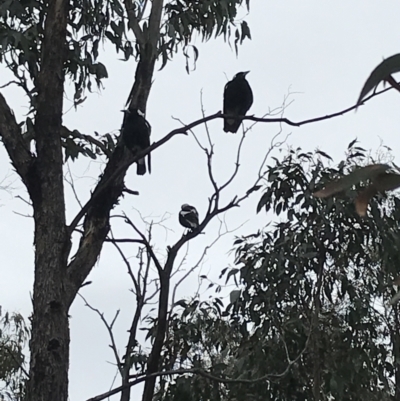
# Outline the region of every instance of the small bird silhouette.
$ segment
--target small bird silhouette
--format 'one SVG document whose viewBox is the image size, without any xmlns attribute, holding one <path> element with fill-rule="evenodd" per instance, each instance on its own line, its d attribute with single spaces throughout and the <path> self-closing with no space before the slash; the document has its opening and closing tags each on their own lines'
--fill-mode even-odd
<svg viewBox="0 0 400 401">
<path fill-rule="evenodd" d="M 196 208 L 187 204 L 185 204 L 181 206 L 181 210 L 179 213 L 179 221 L 182 226 L 191 230 L 193 230 L 199 226 L 199 216 L 197 211 Z"/>
</svg>

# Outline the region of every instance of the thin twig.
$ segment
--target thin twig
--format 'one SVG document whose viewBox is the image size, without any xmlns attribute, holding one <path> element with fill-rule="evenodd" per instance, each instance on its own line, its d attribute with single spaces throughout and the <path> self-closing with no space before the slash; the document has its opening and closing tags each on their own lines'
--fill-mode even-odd
<svg viewBox="0 0 400 401">
<path fill-rule="evenodd" d="M 117 215 L 112 217 L 119 217 L 124 219 L 126 223 L 130 225 L 137 233 L 141 238 L 144 244 L 148 250 L 151 257 L 159 273 L 162 273 L 163 268 L 162 268 L 161 264 L 158 259 L 153 250 L 151 245 L 148 241 L 144 234 L 140 231 L 129 217 L 125 214 L 121 215 Z"/>
<path fill-rule="evenodd" d="M 97 313 L 102 321 L 106 327 L 110 337 L 112 346 L 110 346 L 113 351 L 116 362 L 121 375 L 122 376 L 121 362 L 119 357 L 118 352 L 115 341 L 114 336 L 112 329 L 115 322 L 118 316 L 120 311 L 118 309 L 115 315 L 110 325 L 104 317 L 104 314 L 100 312 L 97 308 L 92 307 L 80 293 L 78 291 L 77 296 L 78 294 L 85 303 L 85 305 L 93 311 Z"/>
<path fill-rule="evenodd" d="M 82 204 L 81 201 L 80 201 L 77 193 L 75 187 L 69 162 L 65 163 L 67 164 L 68 171 L 70 178 L 70 180 L 67 179 L 67 177 L 65 177 L 66 182 L 69 184 L 73 192 L 75 198 L 79 206 L 82 208 Z"/>
<path fill-rule="evenodd" d="M 137 292 L 135 293 L 140 295 L 140 288 L 136 279 L 132 271 L 130 264 L 122 250 L 117 243 L 114 238 L 113 232 L 111 231 L 110 233 L 112 237 L 110 240 L 113 244 L 119 253 L 125 264 L 128 270 L 128 273 L 132 280 L 136 291 Z"/>
</svg>

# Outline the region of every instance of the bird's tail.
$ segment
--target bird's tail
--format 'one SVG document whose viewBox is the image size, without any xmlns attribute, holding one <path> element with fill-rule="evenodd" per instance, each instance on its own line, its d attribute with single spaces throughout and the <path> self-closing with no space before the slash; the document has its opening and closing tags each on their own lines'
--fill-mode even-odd
<svg viewBox="0 0 400 401">
<path fill-rule="evenodd" d="M 151 154 L 150 152 L 147 156 L 148 160 L 148 169 L 150 175 L 151 173 Z"/>
<path fill-rule="evenodd" d="M 224 131 L 227 132 L 236 133 L 238 130 L 240 126 L 242 121 L 241 119 L 236 119 L 230 118 L 224 120 Z"/>
<path fill-rule="evenodd" d="M 145 159 L 143 158 L 137 161 L 137 175 L 144 175 L 146 172 L 146 166 Z"/>
</svg>

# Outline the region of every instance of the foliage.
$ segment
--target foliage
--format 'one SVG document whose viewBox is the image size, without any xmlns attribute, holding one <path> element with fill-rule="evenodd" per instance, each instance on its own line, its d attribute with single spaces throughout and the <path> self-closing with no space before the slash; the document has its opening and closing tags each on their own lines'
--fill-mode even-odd
<svg viewBox="0 0 400 401">
<path fill-rule="evenodd" d="M 65 52 L 65 75 L 73 82 L 75 90 L 74 99 L 75 107 L 86 100 L 85 89 L 91 91 L 93 78 L 99 88 L 108 74 L 106 66 L 98 61 L 100 44 L 109 43 L 114 45 L 117 53 L 123 52 L 125 62 L 132 57 L 137 61 L 146 47 L 137 38 L 133 39 L 129 31 L 135 19 L 145 39 L 150 34 L 146 16 L 146 2 L 125 2 L 113 0 L 71 0 L 68 22 L 68 31 Z M 167 3 L 164 8 L 164 17 L 158 42 L 158 55 L 162 60 L 162 69 L 178 50 L 182 46 L 186 59 L 186 69 L 189 73 L 190 48 L 193 50 L 194 62 L 198 57 L 200 51 L 190 43 L 197 32 L 205 41 L 223 35 L 227 42 L 232 34 L 236 35 L 234 42 L 236 51 L 245 38 L 251 38 L 248 25 L 243 19 L 237 28 L 235 20 L 239 8 L 245 0 L 182 1 L 178 0 Z M 16 79 L 15 83 L 23 89 L 30 99 L 31 111 L 35 111 L 37 92 L 37 77 L 40 70 L 42 44 L 44 36 L 44 23 L 47 13 L 47 3 L 43 0 L 5 0 L 0 5 L 0 62 L 4 63 L 14 75 Z M 93 143 L 83 135 L 68 135 L 63 143 L 65 150 L 65 159 L 77 157 L 81 154 L 93 158 L 102 153 L 107 154 L 102 147 L 93 148 Z M 115 146 L 114 140 L 108 135 L 103 142 L 104 147 L 111 152 Z M 35 138 L 29 131 L 32 122 L 28 116 L 26 123 L 30 139 Z M 248 10 L 249 0 L 245 1 Z M 126 5 L 130 5 L 130 9 L 126 10 Z"/>
<path fill-rule="evenodd" d="M 12 400 L 20 400 L 24 395 L 24 390 L 26 378 L 22 369 L 25 363 L 24 348 L 27 344 L 29 336 L 29 331 L 22 316 L 16 313 L 12 314 L 7 313 L 2 317 L 0 316 L 0 381 L 4 384 L 0 391 L 0 397 Z"/>
<path fill-rule="evenodd" d="M 369 92 L 375 88 L 383 81 L 387 81 L 394 87 L 398 90 L 400 90 L 399 86 L 390 75 L 394 73 L 400 72 L 400 54 L 396 54 L 386 59 L 379 64 L 371 73 L 364 85 L 357 101 L 357 105 L 360 105 Z"/>
<path fill-rule="evenodd" d="M 275 214 L 279 220 L 259 233 L 239 238 L 235 241 L 236 267 L 222 271 L 228 281 L 234 278 L 240 282 L 240 296 L 223 311 L 215 306 L 206 308 L 198 303 L 184 309 L 179 321 L 172 320 L 170 341 L 165 350 L 166 369 L 186 367 L 200 367 L 220 380 L 211 380 L 200 375 L 187 374 L 178 378 L 165 378 L 161 381 L 159 397 L 171 400 L 235 400 L 239 399 L 268 400 L 309 400 L 314 399 L 367 400 L 392 400 L 397 394 L 395 388 L 399 343 L 399 309 L 386 306 L 394 291 L 388 286 L 399 273 L 400 199 L 394 195 L 376 197 L 371 201 L 367 218 L 359 218 L 352 202 L 356 195 L 356 188 L 350 188 L 340 198 L 318 199 L 312 196 L 318 183 L 328 182 L 345 174 L 356 164 L 365 165 L 368 160 L 364 150 L 353 143 L 343 161 L 336 167 L 326 166 L 322 160 L 330 157 L 322 152 L 304 153 L 297 149 L 268 168 L 268 182 L 258 208 Z M 222 381 L 227 378 L 233 379 L 232 383 Z"/>
<path fill-rule="evenodd" d="M 230 36 L 234 31 L 234 43 L 236 54 L 238 51 L 238 44 L 241 44 L 246 37 L 251 38 L 250 30 L 247 23 L 243 20 L 237 28 L 234 21 L 237 16 L 237 11 L 244 1 L 242 0 L 215 0 L 207 1 L 177 0 L 166 4 L 165 9 L 167 18 L 160 39 L 160 51 L 162 55 L 164 67 L 169 57 L 175 52 L 178 45 L 183 46 L 184 50 L 189 47 L 193 36 L 196 32 L 200 35 L 203 41 L 208 41 L 213 35 L 216 37 L 223 35 L 225 41 L 229 40 Z M 198 55 L 198 48 L 192 45 L 196 62 Z M 187 61 L 186 66 L 187 71 L 189 74 L 189 65 Z M 249 0 L 246 0 L 247 9 L 249 9 Z M 188 57 L 186 50 L 184 54 Z"/>
<path fill-rule="evenodd" d="M 147 2 L 127 2 L 132 8 L 127 12 L 124 2 L 117 0 L 71 0 L 68 22 L 68 31 L 66 49 L 65 73 L 75 85 L 75 106 L 85 100 L 83 93 L 85 89 L 92 90 L 92 78 L 99 87 L 102 80 L 108 77 L 106 66 L 98 61 L 100 44 L 104 42 L 113 44 L 117 52 L 122 52 L 125 60 L 132 58 L 138 59 L 143 50 L 137 40 L 133 40 L 129 32 L 132 13 L 145 37 L 150 33 L 144 13 Z M 36 90 L 36 81 L 40 68 L 42 43 L 44 36 L 44 23 L 47 12 L 47 3 L 43 0 L 4 0 L 0 6 L 0 40 L 1 46 L 0 59 L 14 74 L 18 83 L 30 97 L 32 107 L 35 108 Z M 177 0 L 166 4 L 164 8 L 164 17 L 158 45 L 158 52 L 162 57 L 164 67 L 181 45 L 185 50 L 189 46 L 195 33 L 199 33 L 204 41 L 222 34 L 227 41 L 233 30 L 235 37 L 235 49 L 246 37 L 250 38 L 250 31 L 246 22 L 242 21 L 237 29 L 235 22 L 238 7 L 242 6 L 243 0 L 183 1 Z M 196 60 L 198 56 L 198 49 L 193 45 Z M 247 9 L 250 1 L 246 0 Z M 31 79 L 33 87 L 29 84 Z M 186 68 L 189 73 L 188 63 Z"/>
</svg>

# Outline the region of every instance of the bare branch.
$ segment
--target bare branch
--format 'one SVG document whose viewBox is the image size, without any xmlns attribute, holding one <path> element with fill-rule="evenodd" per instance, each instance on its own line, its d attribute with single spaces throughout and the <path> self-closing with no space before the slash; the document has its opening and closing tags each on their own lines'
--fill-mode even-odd
<svg viewBox="0 0 400 401">
<path fill-rule="evenodd" d="M 235 168 L 230 178 L 219 188 L 218 187 L 218 192 L 220 192 L 225 188 L 230 185 L 230 184 L 234 179 L 239 171 L 241 151 L 243 143 L 244 143 L 246 132 L 243 132 L 243 134 L 238 147 L 237 151 L 237 155 L 236 159 Z"/>
<path fill-rule="evenodd" d="M 178 134 L 182 134 L 186 135 L 190 130 L 199 125 L 218 118 L 222 118 L 231 117 L 228 115 L 224 115 L 220 111 L 216 113 L 200 119 L 176 129 L 173 130 L 163 138 L 156 142 L 146 149 L 139 152 L 126 164 L 121 164 L 113 173 L 109 179 L 94 191 L 91 198 L 72 221 L 68 228 L 69 232 L 71 233 L 79 222 L 85 215 L 96 198 L 106 190 L 115 177 L 119 176 L 122 171 L 127 169 L 128 166 L 143 158 L 153 151 L 158 148 Z M 333 118 L 347 113 L 357 108 L 357 106 L 355 105 L 339 112 L 324 116 L 301 121 L 299 122 L 294 122 L 286 118 L 262 118 L 251 116 L 242 116 L 243 120 L 248 120 L 257 122 L 274 123 L 285 123 L 289 125 L 299 127 L 303 125 L 321 121 Z M 391 87 L 372 94 L 363 101 L 362 105 L 372 98 L 393 88 Z"/>
<path fill-rule="evenodd" d="M 224 236 L 228 234 L 236 231 L 243 226 L 243 224 L 231 230 L 227 230 L 226 224 L 225 226 L 226 228 L 224 232 L 221 232 L 221 227 L 224 226 L 224 222 L 220 219 L 220 228 L 217 237 L 208 245 L 204 249 L 197 262 L 182 276 L 174 286 L 172 293 L 171 304 L 170 316 L 174 308 L 176 292 L 178 288 L 181 284 L 193 271 L 197 269 L 206 256 L 208 251 Z"/>
<path fill-rule="evenodd" d="M 111 238 L 107 240 L 110 241 L 115 247 L 119 253 L 124 262 L 127 267 L 129 276 L 131 277 L 136 292 L 136 296 L 140 295 L 140 288 L 138 283 L 133 273 L 129 262 L 114 238 L 112 231 L 111 232 Z"/>
<path fill-rule="evenodd" d="M 120 373 L 122 375 L 121 363 L 115 341 L 113 331 L 113 326 L 118 316 L 120 311 L 118 309 L 111 323 L 109 324 L 105 318 L 103 313 L 101 313 L 98 309 L 91 306 L 83 296 L 79 293 L 78 294 L 85 303 L 85 307 L 86 306 L 93 311 L 97 313 L 102 321 L 106 327 L 110 337 L 111 342 L 111 346 L 110 346 L 113 351 L 116 362 L 117 365 Z"/>
<path fill-rule="evenodd" d="M 72 174 L 70 167 L 69 162 L 67 162 L 68 173 L 70 178 L 70 181 L 66 176 L 65 179 L 66 181 L 70 186 L 73 192 L 75 198 L 79 206 L 82 208 L 82 204 L 80 200 L 76 191 Z"/>
<path fill-rule="evenodd" d="M 123 192 L 133 195 L 138 196 L 139 194 L 139 192 L 134 190 L 131 190 L 125 187 L 123 190 Z"/>
<path fill-rule="evenodd" d="M 159 273 L 160 274 L 161 274 L 163 269 L 158 259 L 153 250 L 151 245 L 145 236 L 136 226 L 129 217 L 128 218 L 125 214 L 123 215 L 118 215 L 113 217 L 119 217 L 124 219 L 126 223 L 130 225 L 138 234 L 142 239 L 143 244 L 145 245 L 157 269 Z"/>
<path fill-rule="evenodd" d="M 13 84 L 19 85 L 19 82 L 15 81 L 12 80 L 5 84 L 0 86 L 0 90 L 1 89 L 5 88 Z"/>
</svg>

